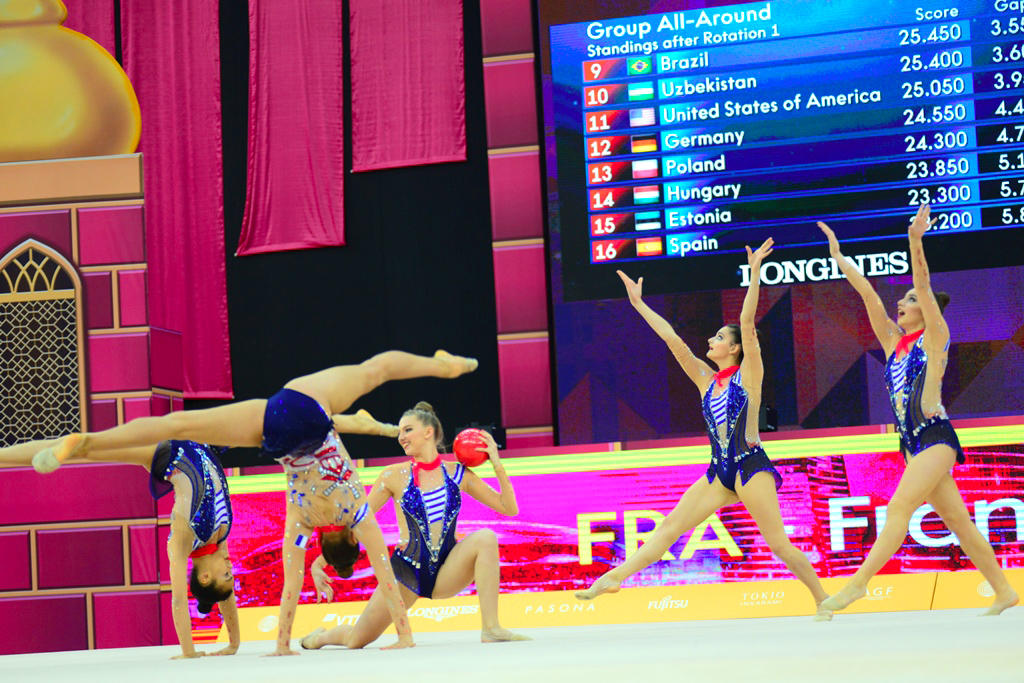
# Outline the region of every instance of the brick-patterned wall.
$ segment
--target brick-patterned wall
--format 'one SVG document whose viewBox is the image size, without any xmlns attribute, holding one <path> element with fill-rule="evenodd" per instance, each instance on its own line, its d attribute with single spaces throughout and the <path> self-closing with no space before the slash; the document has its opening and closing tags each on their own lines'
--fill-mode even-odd
<svg viewBox="0 0 1024 683">
<path fill-rule="evenodd" d="M 70 464 L 45 477 L 26 467 L 0 467 L 0 622 L 0 654 L 176 643 L 171 619 L 166 557 L 163 549 L 171 500 L 165 498 L 158 506 L 149 495 L 146 472 L 137 466 L 112 464 Z M 27 239 L 34 239 L 64 256 L 77 270 L 82 282 L 81 313 L 85 335 L 86 422 L 90 430 L 104 429 L 139 416 L 164 414 L 183 407 L 180 334 L 149 327 L 147 273 L 140 154 L 90 159 L 0 164 L 0 259 Z"/>
<path fill-rule="evenodd" d="M 545 447 L 553 445 L 547 282 L 545 260 L 541 165 L 538 141 L 538 119 L 532 13 L 530 0 L 481 0 L 484 77 L 497 312 L 502 421 L 507 431 L 507 448 Z"/>
</svg>

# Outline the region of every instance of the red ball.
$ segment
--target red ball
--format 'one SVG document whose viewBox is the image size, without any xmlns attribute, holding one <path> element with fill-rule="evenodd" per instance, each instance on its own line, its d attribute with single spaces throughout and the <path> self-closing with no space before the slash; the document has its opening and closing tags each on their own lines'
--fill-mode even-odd
<svg viewBox="0 0 1024 683">
<path fill-rule="evenodd" d="M 467 467 L 475 467 L 487 461 L 489 455 L 484 451 L 476 449 L 488 446 L 481 429 L 469 428 L 460 432 L 456 437 L 453 443 L 453 450 L 460 463 Z"/>
</svg>

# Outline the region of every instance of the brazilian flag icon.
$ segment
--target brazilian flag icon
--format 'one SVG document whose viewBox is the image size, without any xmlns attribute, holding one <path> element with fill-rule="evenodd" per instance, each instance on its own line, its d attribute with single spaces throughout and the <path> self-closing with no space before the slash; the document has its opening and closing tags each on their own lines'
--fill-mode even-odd
<svg viewBox="0 0 1024 683">
<path fill-rule="evenodd" d="M 652 56 L 643 56 L 641 57 L 635 57 L 627 58 L 627 73 L 629 76 L 642 75 L 646 75 L 653 72 Z"/>
</svg>

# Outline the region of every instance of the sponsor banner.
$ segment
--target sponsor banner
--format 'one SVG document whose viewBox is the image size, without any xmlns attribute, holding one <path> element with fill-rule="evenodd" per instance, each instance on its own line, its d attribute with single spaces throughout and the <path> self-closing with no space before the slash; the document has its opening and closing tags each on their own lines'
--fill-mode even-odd
<svg viewBox="0 0 1024 683">
<path fill-rule="evenodd" d="M 815 611 L 813 599 L 805 587 L 796 579 L 723 584 L 719 583 L 669 587 L 653 586 L 626 588 L 590 601 L 577 600 L 572 591 L 504 594 L 499 596 L 499 615 L 503 626 L 513 629 L 763 617 L 812 616 Z M 868 595 L 845 611 L 850 613 L 899 611 L 928 609 L 931 603 L 937 574 L 887 575 L 872 580 Z M 408 611 L 413 632 L 478 631 L 481 626 L 478 599 L 474 594 L 443 600 L 420 599 Z M 315 629 L 355 624 L 367 601 L 301 605 L 296 614 L 292 635 L 298 639 Z M 256 607 L 239 610 L 242 641 L 276 639 L 279 607 Z M 839 589 L 845 580 L 827 579 L 822 583 L 830 593 Z M 227 642 L 226 630 L 222 627 L 217 640 Z M 393 625 L 384 634 L 394 634 Z"/>
<path fill-rule="evenodd" d="M 969 608 L 987 608 L 993 601 L 994 591 L 979 571 L 971 570 L 938 574 L 936 588 L 932 605 L 932 609 Z M 1019 595 L 1024 595 L 1024 569 L 1009 569 L 1004 571 L 1008 580 Z"/>
</svg>

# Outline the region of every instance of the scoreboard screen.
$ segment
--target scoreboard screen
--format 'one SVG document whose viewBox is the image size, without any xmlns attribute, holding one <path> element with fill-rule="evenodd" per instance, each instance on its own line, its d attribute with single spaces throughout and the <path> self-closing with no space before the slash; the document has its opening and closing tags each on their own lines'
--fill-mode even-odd
<svg viewBox="0 0 1024 683">
<path fill-rule="evenodd" d="M 815 221 L 824 220 L 834 228 L 848 254 L 868 276 L 908 274 L 906 227 L 918 204 L 929 203 L 937 220 L 925 243 L 933 272 L 1024 264 L 1020 227 L 1024 226 L 1024 3 L 1020 0 L 783 0 L 738 4 L 622 0 L 618 2 L 541 2 L 539 9 L 549 231 L 554 295 L 564 303 L 624 296 L 614 269 L 645 277 L 645 294 L 743 287 L 749 282 L 743 248 L 773 236 L 778 247 L 761 274 L 766 285 L 841 278 Z"/>
</svg>

